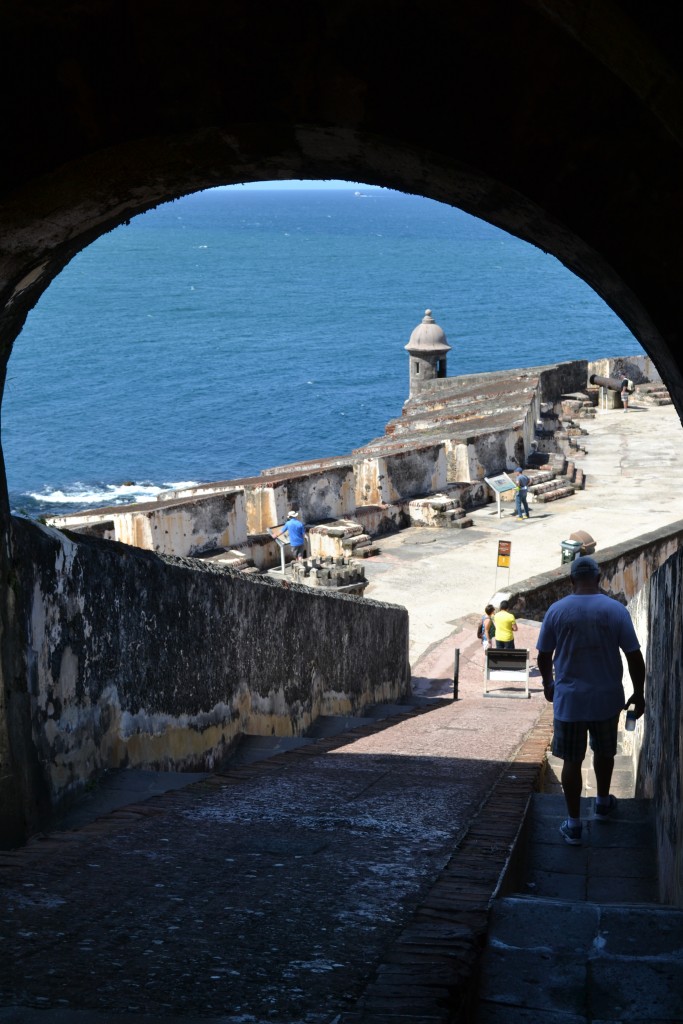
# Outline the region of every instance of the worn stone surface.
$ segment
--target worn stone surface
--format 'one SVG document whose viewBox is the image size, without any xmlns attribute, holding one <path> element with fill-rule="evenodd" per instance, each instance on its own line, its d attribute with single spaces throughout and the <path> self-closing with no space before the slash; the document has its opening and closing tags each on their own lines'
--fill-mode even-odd
<svg viewBox="0 0 683 1024">
<path fill-rule="evenodd" d="M 655 575 L 650 593 L 649 607 L 643 610 L 648 616 L 650 639 L 648 654 L 649 678 L 654 682 L 647 692 L 651 718 L 646 731 L 640 729 L 637 734 L 642 743 L 639 760 L 641 775 L 639 790 L 643 795 L 652 797 L 658 812 L 658 853 L 664 881 L 663 898 L 683 905 L 683 831 L 681 785 L 683 774 L 683 747 L 680 741 L 680 732 L 683 727 L 683 665 L 680 658 L 672 659 L 671 652 L 680 648 L 683 617 L 683 552 L 680 548 Z M 659 631 L 654 624 L 665 622 L 667 628 Z"/>
<path fill-rule="evenodd" d="M 523 705 L 487 701 L 481 691 L 480 644 L 472 637 L 463 667 L 461 698 L 453 702 L 448 684 L 413 708 L 397 708 L 386 718 L 257 763 L 229 765 L 223 774 L 109 814 L 76 831 L 52 833 L 0 858 L 0 989 L 2 1006 L 17 1008 L 16 1021 L 26 1024 L 34 1007 L 134 1016 L 261 1022 L 327 1024 L 340 1014 L 369 1013 L 376 1020 L 380 1007 L 412 1009 L 418 1020 L 446 1019 L 471 986 L 476 958 L 485 934 L 488 902 L 505 866 L 529 795 L 537 780 L 548 735 L 546 706 L 538 687 Z M 527 760 L 511 770 L 508 763 L 522 744 Z M 524 626 L 524 641 L 531 645 L 538 627 Z"/>
<path fill-rule="evenodd" d="M 217 764 L 241 732 L 294 735 L 302 733 L 321 712 L 358 711 L 368 703 L 400 697 L 408 688 L 408 618 L 405 609 L 343 596 L 328 596 L 291 584 L 287 592 L 267 579 L 256 580 L 210 563 L 165 557 L 104 541 L 66 536 L 35 524 L 16 519 L 14 539 L 22 568 L 16 579 L 17 596 L 29 643 L 27 661 L 32 737 L 55 803 L 104 769 L 130 764 L 149 767 L 204 768 Z M 387 647 L 377 647 L 376 635 L 384 636 Z"/>
<path fill-rule="evenodd" d="M 30 309 L 70 259 L 99 235 L 163 201 L 213 185 L 275 178 L 345 178 L 417 192 L 481 216 L 548 251 L 593 286 L 634 332 L 655 361 L 679 413 L 683 413 L 681 250 L 683 154 L 682 64 L 678 5 L 548 3 L 487 0 L 474 4 L 431 3 L 426 13 L 429 27 L 428 74 L 395 74 L 414 63 L 421 11 L 401 5 L 387 18 L 386 8 L 343 0 L 330 6 L 303 2 L 294 20 L 288 7 L 275 8 L 265 23 L 260 9 L 219 5 L 159 7 L 156 3 L 122 6 L 104 2 L 96 4 L 4 5 L 0 19 L 6 89 L 1 90 L 5 149 L 13 156 L 0 167 L 0 345 L 4 367 Z M 0 732 L 0 783 L 4 807 L 15 802 L 13 787 L 24 786 L 22 729 L 15 727 L 26 686 L 17 658 L 25 643 L 9 585 L 4 586 L 1 614 L 4 711 Z M 3 475 L 0 575 L 7 585 L 14 571 L 6 483 Z"/>
</svg>

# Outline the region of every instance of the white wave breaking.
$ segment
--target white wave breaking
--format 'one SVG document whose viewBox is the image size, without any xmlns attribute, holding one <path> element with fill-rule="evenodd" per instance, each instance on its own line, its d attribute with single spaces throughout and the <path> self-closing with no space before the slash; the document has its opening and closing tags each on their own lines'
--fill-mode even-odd
<svg viewBox="0 0 683 1024">
<path fill-rule="evenodd" d="M 159 485 L 148 483 L 134 483 L 114 484 L 95 487 L 75 483 L 73 488 L 49 490 L 41 492 L 29 492 L 29 497 L 38 502 L 54 505 L 64 504 L 93 505 L 107 505 L 128 502 L 132 503 L 150 500 L 165 491 L 198 486 L 195 481 L 182 481 L 178 482 L 170 482 Z"/>
</svg>

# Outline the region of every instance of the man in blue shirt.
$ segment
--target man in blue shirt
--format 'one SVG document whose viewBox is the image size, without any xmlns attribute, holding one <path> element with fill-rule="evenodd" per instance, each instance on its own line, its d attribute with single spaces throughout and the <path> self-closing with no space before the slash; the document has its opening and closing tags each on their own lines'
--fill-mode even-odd
<svg viewBox="0 0 683 1024">
<path fill-rule="evenodd" d="M 644 714 L 645 665 L 630 615 L 625 607 L 599 590 L 600 567 L 591 557 L 579 557 L 571 563 L 572 594 L 554 603 L 544 617 L 537 644 L 539 665 L 546 699 L 553 703 L 554 719 L 553 754 L 563 760 L 561 780 L 569 816 L 559 829 L 567 844 L 581 844 L 580 798 L 582 787 L 582 766 L 589 734 L 597 789 L 594 813 L 595 821 L 606 821 L 616 806 L 616 800 L 609 792 L 616 751 L 619 714 L 633 703 L 637 719 Z M 624 705 L 622 650 L 625 655 L 634 692 Z"/>
<path fill-rule="evenodd" d="M 305 550 L 305 536 L 306 526 L 298 519 L 299 513 L 296 511 L 289 511 L 287 521 L 278 533 L 273 533 L 273 537 L 279 537 L 287 533 L 287 539 L 291 547 L 294 558 L 298 561 L 302 560 Z"/>
<path fill-rule="evenodd" d="M 528 476 L 524 473 L 521 467 L 515 468 L 515 481 L 517 489 L 515 495 L 515 500 L 517 519 L 521 521 L 524 517 L 529 518 L 528 494 L 529 480 Z"/>
</svg>

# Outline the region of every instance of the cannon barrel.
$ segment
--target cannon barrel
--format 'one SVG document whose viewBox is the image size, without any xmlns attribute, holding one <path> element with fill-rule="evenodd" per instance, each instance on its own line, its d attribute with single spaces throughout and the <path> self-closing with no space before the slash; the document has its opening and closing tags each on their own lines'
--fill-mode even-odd
<svg viewBox="0 0 683 1024">
<path fill-rule="evenodd" d="M 589 383 L 607 388 L 614 391 L 620 392 L 625 385 L 629 391 L 633 391 L 632 382 L 626 378 L 614 378 L 604 377 L 594 374 L 589 377 Z"/>
</svg>

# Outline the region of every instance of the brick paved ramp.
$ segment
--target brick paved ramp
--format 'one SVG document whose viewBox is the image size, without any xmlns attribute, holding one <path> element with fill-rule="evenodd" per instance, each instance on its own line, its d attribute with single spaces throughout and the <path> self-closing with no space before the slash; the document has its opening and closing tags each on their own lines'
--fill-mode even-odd
<svg viewBox="0 0 683 1024">
<path fill-rule="evenodd" d="M 132 1020 L 216 1020 L 238 1024 L 382 1020 L 387 1011 L 407 1021 L 448 1020 L 466 992 L 468 975 L 485 934 L 487 905 L 505 865 L 537 777 L 548 735 L 547 708 L 536 686 L 529 700 L 493 700 L 482 695 L 482 657 L 470 622 L 462 632 L 460 700 L 446 699 L 452 680 L 441 678 L 441 693 L 422 707 L 228 772 L 111 813 L 75 831 L 54 833 L 0 859 L 0 1022 Z M 449 639 L 445 659 L 452 656 L 453 642 Z"/>
</svg>

